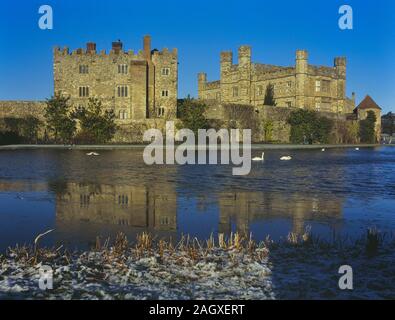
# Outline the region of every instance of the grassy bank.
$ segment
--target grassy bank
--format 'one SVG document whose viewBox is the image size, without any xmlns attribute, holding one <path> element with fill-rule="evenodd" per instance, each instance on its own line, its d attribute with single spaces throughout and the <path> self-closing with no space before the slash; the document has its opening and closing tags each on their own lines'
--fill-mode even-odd
<svg viewBox="0 0 395 320">
<path fill-rule="evenodd" d="M 261 243 L 257 243 L 250 237 L 243 237 L 239 234 L 234 234 L 227 238 L 222 235 L 215 239 L 211 237 L 204 242 L 185 236 L 178 243 L 157 239 L 145 233 L 138 236 L 136 240 L 130 243 L 123 234 L 119 234 L 114 241 L 97 239 L 95 247 L 86 252 L 70 252 L 62 247 L 52 249 L 35 247 L 19 246 L 9 249 L 7 253 L 0 257 L 0 298 L 67 299 L 352 299 L 387 299 L 395 297 L 395 241 L 393 235 L 385 235 L 372 231 L 355 241 L 341 239 L 330 242 L 316 238 L 308 232 L 303 235 L 290 234 L 287 239 L 275 242 L 268 238 Z M 354 270 L 354 291 L 341 291 L 338 286 L 338 270 L 341 265 L 351 265 Z M 43 291 L 38 288 L 39 268 L 43 265 L 51 266 L 54 271 L 54 289 L 50 291 Z"/>
</svg>

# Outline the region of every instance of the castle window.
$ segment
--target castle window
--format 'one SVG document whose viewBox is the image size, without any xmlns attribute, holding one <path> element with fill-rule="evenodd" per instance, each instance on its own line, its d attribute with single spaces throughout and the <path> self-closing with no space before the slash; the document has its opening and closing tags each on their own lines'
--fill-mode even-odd
<svg viewBox="0 0 395 320">
<path fill-rule="evenodd" d="M 88 207 L 90 203 L 90 195 L 82 194 L 80 196 L 80 207 Z"/>
<path fill-rule="evenodd" d="M 320 92 L 321 90 L 321 81 L 319 80 L 318 79 L 315 83 L 315 90 L 316 92 Z"/>
<path fill-rule="evenodd" d="M 287 87 L 290 88 L 292 87 L 292 81 L 288 81 L 287 83 Z"/>
<path fill-rule="evenodd" d="M 89 97 L 89 87 L 85 86 L 81 87 L 79 87 L 79 97 Z"/>
<path fill-rule="evenodd" d="M 216 99 L 217 101 L 221 101 L 221 94 L 222 93 L 218 92 L 216 94 Z"/>
<path fill-rule="evenodd" d="M 128 112 L 124 110 L 121 110 L 119 113 L 119 118 L 123 120 L 124 119 L 128 119 Z"/>
<path fill-rule="evenodd" d="M 117 89 L 117 93 L 118 97 L 128 97 L 128 86 L 118 86 Z"/>
<path fill-rule="evenodd" d="M 158 115 L 159 117 L 163 117 L 165 114 L 165 109 L 163 107 L 159 107 L 161 108 L 158 108 Z"/>
<path fill-rule="evenodd" d="M 292 102 L 291 101 L 287 101 L 286 104 L 287 107 L 290 108 L 292 107 Z"/>
<path fill-rule="evenodd" d="M 80 65 L 79 68 L 79 73 L 82 74 L 88 74 L 88 65 Z"/>
<path fill-rule="evenodd" d="M 129 201 L 128 203 L 128 196 L 124 195 L 119 195 L 118 198 L 118 204 L 121 205 L 128 205 Z"/>
<path fill-rule="evenodd" d="M 259 96 L 263 95 L 263 86 L 259 85 L 261 86 L 258 86 L 257 93 L 258 97 Z"/>
<path fill-rule="evenodd" d="M 162 68 L 161 73 L 162 75 L 167 76 L 170 74 L 170 68 Z"/>
<path fill-rule="evenodd" d="M 162 90 L 162 97 L 168 97 L 169 95 L 169 94 L 168 90 Z"/>
<path fill-rule="evenodd" d="M 169 225 L 169 218 L 167 217 L 161 217 L 160 220 L 160 225 Z"/>
<path fill-rule="evenodd" d="M 118 73 L 121 74 L 127 74 L 128 72 L 128 65 L 124 64 L 120 64 L 119 66 L 118 64 Z"/>
<path fill-rule="evenodd" d="M 315 104 L 315 108 L 317 112 L 321 111 L 321 103 L 320 102 L 316 102 Z"/>
<path fill-rule="evenodd" d="M 232 89 L 233 93 L 233 97 L 238 97 L 239 93 L 238 87 L 233 87 L 233 91 Z"/>
<path fill-rule="evenodd" d="M 322 80 L 321 85 L 322 92 L 329 93 L 330 91 L 330 81 L 328 80 Z"/>
</svg>

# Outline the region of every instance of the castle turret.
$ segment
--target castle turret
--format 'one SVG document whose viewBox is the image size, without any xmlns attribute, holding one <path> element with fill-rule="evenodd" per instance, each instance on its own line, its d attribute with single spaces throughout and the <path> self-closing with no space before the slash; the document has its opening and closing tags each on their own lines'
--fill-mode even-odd
<svg viewBox="0 0 395 320">
<path fill-rule="evenodd" d="M 251 46 L 240 46 L 238 52 L 238 59 L 239 83 L 239 89 L 238 87 L 239 95 L 238 100 L 244 104 L 250 104 L 251 102 L 250 94 L 251 80 Z"/>
<path fill-rule="evenodd" d="M 251 47 L 249 46 L 240 46 L 238 52 L 238 60 L 239 66 L 246 66 L 251 64 Z"/>
<path fill-rule="evenodd" d="M 307 50 L 296 50 L 296 71 L 295 77 L 296 75 L 296 106 L 301 108 L 305 108 L 306 106 L 305 95 L 306 97 L 306 86 L 308 71 L 308 54 Z"/>
<path fill-rule="evenodd" d="M 346 79 L 346 66 L 347 62 L 345 57 L 336 57 L 334 61 L 334 66 L 336 69 L 337 73 L 340 78 Z"/>
<path fill-rule="evenodd" d="M 203 99 L 203 92 L 205 89 L 207 81 L 207 74 L 205 73 L 199 73 L 198 76 L 198 95 L 199 99 Z"/>
<path fill-rule="evenodd" d="M 231 51 L 222 51 L 220 57 L 220 66 L 221 78 L 222 80 L 222 75 L 228 73 L 230 70 L 233 63 L 233 52 Z"/>
<path fill-rule="evenodd" d="M 231 93 L 231 85 L 232 79 L 231 81 L 230 75 L 233 63 L 233 52 L 231 51 L 222 51 L 220 57 L 220 92 L 222 98 L 223 96 L 223 102 L 224 102 L 228 101 Z"/>
<path fill-rule="evenodd" d="M 346 91 L 346 66 L 347 62 L 345 57 L 336 57 L 334 61 L 334 66 L 338 77 L 337 84 L 337 97 L 338 101 L 337 108 L 337 112 L 343 113 L 345 107 Z"/>
</svg>

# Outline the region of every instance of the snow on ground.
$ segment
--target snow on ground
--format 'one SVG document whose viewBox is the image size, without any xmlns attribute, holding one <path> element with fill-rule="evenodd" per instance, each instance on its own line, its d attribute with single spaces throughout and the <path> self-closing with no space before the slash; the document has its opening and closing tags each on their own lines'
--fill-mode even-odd
<svg viewBox="0 0 395 320">
<path fill-rule="evenodd" d="M 0 299 L 230 299 L 395 299 L 395 243 L 392 242 L 382 246 L 374 257 L 367 257 L 364 245 L 349 246 L 344 248 L 315 245 L 293 245 L 285 243 L 264 247 L 260 246 L 252 250 L 229 248 L 215 248 L 197 253 L 190 250 L 162 250 L 154 249 L 147 253 L 142 254 L 131 248 L 120 253 L 113 249 L 69 254 L 51 253 L 42 254 L 42 263 L 33 263 L 31 254 L 13 253 L 0 257 Z M 338 272 L 340 265 L 351 265 L 354 271 L 354 291 L 341 291 L 338 286 L 340 276 Z M 38 285 L 40 276 L 39 269 L 42 264 L 50 265 L 54 271 L 54 290 L 41 291 Z"/>
</svg>

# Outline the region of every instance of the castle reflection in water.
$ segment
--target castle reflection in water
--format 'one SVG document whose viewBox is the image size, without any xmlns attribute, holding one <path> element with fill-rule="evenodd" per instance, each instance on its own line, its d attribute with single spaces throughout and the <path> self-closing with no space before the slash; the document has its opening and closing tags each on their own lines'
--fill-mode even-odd
<svg viewBox="0 0 395 320">
<path fill-rule="evenodd" d="M 195 215 L 194 230 L 198 230 L 198 234 L 206 236 L 213 232 L 229 234 L 235 231 L 245 234 L 249 234 L 251 226 L 258 222 L 265 224 L 280 219 L 287 221 L 290 226 L 286 233 L 291 231 L 300 234 L 304 232 L 306 226 L 311 222 L 329 224 L 331 229 L 337 229 L 342 222 L 342 210 L 344 199 L 335 196 L 307 197 L 302 193 L 264 192 L 232 191 L 226 190 L 218 192 L 210 196 L 192 193 L 188 195 L 189 202 L 183 199 L 183 204 L 178 203 L 179 199 L 184 197 L 179 195 L 180 191 L 174 182 L 165 183 L 161 180 L 160 184 L 146 185 L 117 185 L 73 182 L 59 183 L 35 183 L 31 184 L 23 182 L 0 183 L 0 192 L 46 192 L 50 190 L 54 204 L 56 240 L 60 242 L 90 242 L 95 239 L 97 235 L 114 234 L 121 231 L 130 236 L 146 231 L 160 236 L 176 238 L 189 232 L 182 222 L 177 220 L 179 215 Z M 210 223 L 196 218 L 203 210 L 215 216 Z M 193 197 L 200 201 L 196 208 L 190 208 Z M 215 212 L 208 211 L 206 206 L 211 206 Z M 211 197 L 209 202 L 207 197 Z"/>
<path fill-rule="evenodd" d="M 56 195 L 56 219 L 58 228 L 66 230 L 82 223 L 96 225 L 110 225 L 119 226 L 138 232 L 146 231 L 168 235 L 187 232 L 177 222 L 177 213 L 184 208 L 177 207 L 177 190 L 172 184 L 157 186 L 100 185 L 77 183 L 67 183 L 65 189 Z M 233 230 L 247 235 L 250 231 L 250 227 L 254 222 L 278 219 L 285 219 L 290 222 L 292 232 L 302 234 L 305 230 L 308 221 L 320 222 L 328 218 L 332 221 L 341 221 L 343 200 L 335 197 L 315 198 L 306 198 L 301 194 L 295 194 L 291 195 L 279 193 L 249 192 L 220 192 L 214 196 L 218 217 L 218 226 L 200 226 L 209 230 L 216 230 L 220 233 L 230 234 Z M 336 229 L 336 225 L 331 226 Z"/>
<path fill-rule="evenodd" d="M 177 221 L 176 217 L 177 209 L 177 198 L 176 193 L 173 188 L 159 187 L 134 186 L 120 185 L 101 185 L 78 183 L 67 183 L 64 190 L 56 195 L 56 219 L 59 224 L 66 224 L 80 221 L 99 224 L 109 224 L 157 230 L 172 231 L 177 231 Z"/>
</svg>

